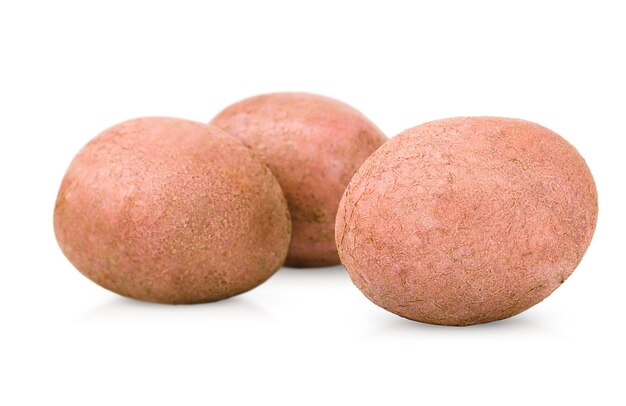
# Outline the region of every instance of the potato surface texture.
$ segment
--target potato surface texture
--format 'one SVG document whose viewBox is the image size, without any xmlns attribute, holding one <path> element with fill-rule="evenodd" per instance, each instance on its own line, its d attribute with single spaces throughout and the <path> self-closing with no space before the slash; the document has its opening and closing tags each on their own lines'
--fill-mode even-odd
<svg viewBox="0 0 626 406">
<path fill-rule="evenodd" d="M 103 132 L 86 145 L 73 160 L 61 184 L 54 213 L 54 228 L 59 245 L 66 256 L 79 271 L 99 285 L 125 296 L 147 301 L 166 303 L 193 303 L 215 301 L 246 291 L 262 283 L 280 267 L 286 257 L 290 236 L 290 221 L 286 201 L 278 183 L 269 170 L 257 160 L 245 146 L 221 130 L 206 124 L 171 118 L 143 118 L 124 122 Z"/>
<path fill-rule="evenodd" d="M 459 326 L 488 322 L 513 316 L 540 302 L 565 281 L 580 262 L 592 238 L 597 218 L 597 194 L 593 178 L 585 162 L 573 146 L 555 133 L 537 124 L 523 120 L 489 117 L 459 117 L 430 122 L 405 131 L 389 141 L 364 163 L 352 180 L 343 197 L 337 218 L 336 237 L 340 256 L 356 286 L 374 303 L 405 318 L 428 323 Z"/>
<path fill-rule="evenodd" d="M 298 267 L 328 266 L 339 263 L 334 237 L 334 225 L 340 199 L 351 178 L 366 158 L 385 142 L 386 138 L 380 130 L 359 112 L 347 105 L 331 98 L 305 93 L 275 93 L 249 98 L 229 106 L 213 119 L 212 123 L 238 138 L 251 149 L 258 158 L 269 167 L 277 178 L 287 198 L 293 222 L 293 234 L 286 265 Z"/>
</svg>

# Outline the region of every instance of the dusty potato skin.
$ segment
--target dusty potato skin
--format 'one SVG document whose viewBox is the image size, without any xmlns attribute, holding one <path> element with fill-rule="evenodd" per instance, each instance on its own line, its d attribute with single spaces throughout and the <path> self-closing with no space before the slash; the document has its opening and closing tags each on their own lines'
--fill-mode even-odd
<svg viewBox="0 0 626 406">
<path fill-rule="evenodd" d="M 270 168 L 278 180 L 286 196 L 292 216 L 293 234 L 286 265 L 297 267 L 312 267 L 338 264 L 339 260 L 334 239 L 334 224 L 340 199 L 351 178 L 364 160 L 387 140 L 384 134 L 363 115 L 351 107 L 334 99 L 306 93 L 274 93 L 249 98 L 229 106 L 210 122 L 237 137 L 252 150 L 257 157 Z"/>
<path fill-rule="evenodd" d="M 290 221 L 287 205 L 279 185 L 268 169 L 252 156 L 251 152 L 237 140 L 217 128 L 204 124 L 172 118 L 142 118 L 121 123 L 103 132 L 85 146 L 73 160 L 61 184 L 54 213 L 54 228 L 59 245 L 66 256 L 79 271 L 99 285 L 125 296 L 147 301 L 166 303 L 193 303 L 215 301 L 246 291 L 262 283 L 280 267 L 286 257 L 290 236 Z"/>
<path fill-rule="evenodd" d="M 341 202 L 336 227 L 336 237 L 340 256 L 356 286 L 374 303 L 394 313 L 413 320 L 442 325 L 468 325 L 503 319 L 519 313 L 540 302 L 565 281 L 579 263 L 591 240 L 597 219 L 597 194 L 593 178 L 583 159 L 573 147 L 557 134 L 539 125 L 523 120 L 489 117 L 459 117 L 431 122 L 407 130 L 389 141 L 363 164 L 349 185 Z"/>
</svg>

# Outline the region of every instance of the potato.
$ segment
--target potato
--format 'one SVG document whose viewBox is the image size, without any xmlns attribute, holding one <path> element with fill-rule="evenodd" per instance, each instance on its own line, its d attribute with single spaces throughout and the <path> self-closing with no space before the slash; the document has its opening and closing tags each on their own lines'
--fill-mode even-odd
<svg viewBox="0 0 626 406">
<path fill-rule="evenodd" d="M 352 107 L 327 97 L 303 93 L 277 93 L 253 97 L 231 105 L 213 119 L 212 123 L 240 139 L 253 150 L 254 154 L 269 167 L 277 178 L 287 198 L 293 223 L 293 234 L 286 265 L 296 267 L 309 267 L 333 265 L 339 263 L 334 237 L 334 225 L 339 202 L 349 181 L 363 161 L 387 139 L 377 127 Z"/>
<path fill-rule="evenodd" d="M 503 319 L 519 313 L 540 302 L 565 281 L 579 263 L 591 240 L 597 219 L 597 194 L 593 178 L 583 159 L 573 147 L 557 134 L 537 124 L 515 119 L 488 117 L 470 117 L 439 120 L 409 129 L 389 141 L 364 163 L 352 180 L 341 201 L 336 227 L 336 238 L 340 256 L 356 286 L 374 303 L 403 317 L 427 323 L 462 326 Z"/>
<path fill-rule="evenodd" d="M 191 303 L 215 301 L 252 289 L 270 277 L 281 265 L 286 257 L 290 236 L 290 220 L 287 205 L 278 183 L 269 170 L 257 160 L 243 144 L 217 128 L 204 124 L 173 118 L 142 118 L 121 123 L 103 132 L 85 146 L 74 159 L 61 184 L 54 213 L 54 226 L 57 239 L 62 251 L 77 269 L 97 284 L 125 296 L 147 301 L 166 303 Z"/>
</svg>

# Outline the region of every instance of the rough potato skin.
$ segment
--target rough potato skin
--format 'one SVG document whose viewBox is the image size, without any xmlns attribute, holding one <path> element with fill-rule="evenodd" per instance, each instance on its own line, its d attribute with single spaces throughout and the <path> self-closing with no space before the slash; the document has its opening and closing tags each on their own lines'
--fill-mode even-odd
<svg viewBox="0 0 626 406">
<path fill-rule="evenodd" d="M 286 265 L 296 267 L 309 267 L 333 265 L 339 263 L 334 237 L 334 225 L 340 199 L 352 176 L 367 157 L 386 141 L 384 134 L 363 115 L 348 105 L 330 98 L 306 93 L 277 93 L 257 96 L 243 100 L 228 107 L 210 122 L 237 137 L 245 144 L 267 165 L 277 178 L 287 198 L 293 222 L 293 234 Z"/>
<path fill-rule="evenodd" d="M 490 117 L 459 117 L 430 122 L 405 131 L 385 144 L 364 163 L 352 180 L 341 201 L 336 227 L 336 238 L 341 259 L 355 284 L 373 303 L 401 316 L 426 323 L 463 326 L 503 319 L 520 313 L 544 299 L 569 277 L 580 261 L 592 238 L 598 214 L 596 185 L 585 162 L 573 146 L 553 132 L 537 124 L 522 120 Z"/>
<path fill-rule="evenodd" d="M 270 277 L 281 265 L 286 257 L 290 236 L 290 220 L 286 201 L 278 183 L 269 170 L 257 160 L 245 146 L 221 130 L 206 124 L 171 118 L 141 118 L 122 123 L 103 132 L 85 146 L 73 160 L 61 184 L 54 213 L 54 228 L 59 245 L 66 256 L 79 271 L 99 285 L 125 296 L 147 301 L 166 303 L 193 303 L 215 301 L 252 289 Z"/>
</svg>

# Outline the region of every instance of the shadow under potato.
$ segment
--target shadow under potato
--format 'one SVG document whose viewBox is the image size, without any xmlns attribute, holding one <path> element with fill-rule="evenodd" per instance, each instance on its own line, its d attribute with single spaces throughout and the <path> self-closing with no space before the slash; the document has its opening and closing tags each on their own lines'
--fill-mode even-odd
<svg viewBox="0 0 626 406">
<path fill-rule="evenodd" d="M 266 282 L 267 283 L 286 281 L 293 282 L 295 287 L 297 283 L 301 283 L 305 287 L 311 284 L 315 284 L 319 283 L 327 286 L 330 285 L 342 285 L 347 283 L 351 284 L 350 278 L 345 268 L 341 265 L 335 265 L 335 266 L 311 268 L 301 268 L 283 267 Z"/>
<path fill-rule="evenodd" d="M 362 337 L 367 339 L 380 338 L 390 335 L 394 336 L 400 333 L 414 336 L 435 335 L 442 338 L 451 339 L 458 337 L 466 338 L 471 337 L 484 337 L 488 333 L 491 338 L 497 337 L 504 338 L 527 339 L 530 335 L 543 338 L 556 338 L 560 334 L 537 312 L 528 312 L 505 319 L 486 323 L 465 326 L 450 326 L 424 323 L 410 320 L 390 313 L 386 314 L 383 321 L 383 315 L 379 315 L 375 322 L 378 326 Z"/>
<path fill-rule="evenodd" d="M 102 321 L 112 319 L 126 321 L 150 320 L 171 321 L 178 318 L 186 320 L 190 318 L 201 320 L 209 318 L 230 318 L 236 316 L 247 320 L 251 317 L 263 320 L 271 319 L 270 315 L 254 301 L 238 295 L 222 300 L 207 303 L 172 305 L 141 301 L 121 296 L 115 296 L 103 303 L 97 305 L 84 313 L 78 318 L 77 322 Z"/>
</svg>

